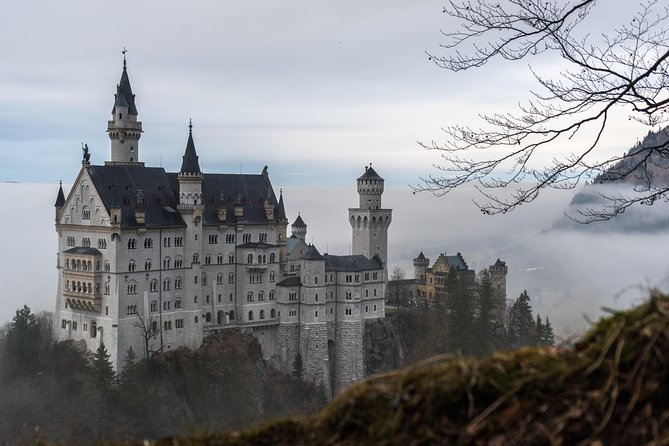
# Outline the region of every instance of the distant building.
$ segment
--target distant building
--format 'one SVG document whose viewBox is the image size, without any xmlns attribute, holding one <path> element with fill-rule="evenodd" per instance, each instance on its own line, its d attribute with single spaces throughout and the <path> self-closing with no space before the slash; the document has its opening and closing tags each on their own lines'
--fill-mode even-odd
<svg viewBox="0 0 669 446">
<path fill-rule="evenodd" d="M 266 167 L 260 174 L 203 173 L 190 124 L 180 171 L 167 173 L 162 167 L 149 167 L 139 160 L 139 141 L 143 132 L 124 60 L 107 131 L 111 142 L 111 159 L 103 165 L 91 165 L 86 146 L 81 168 L 67 197 L 60 186 L 56 202 L 56 230 L 58 234 L 58 284 L 54 330 L 56 339 L 83 341 L 92 351 L 104 342 L 117 369 L 129 347 L 139 354 L 183 347 L 198 348 L 204 336 L 222 329 L 237 328 L 253 333 L 262 346 L 263 356 L 289 371 L 298 352 L 302 357 L 306 377 L 336 392 L 365 377 L 362 362 L 362 320 L 384 317 L 388 227 L 391 221 L 391 210 L 380 207 L 385 181 L 369 166 L 357 181 L 360 206 L 348 210 L 352 231 L 352 256 L 321 255 L 315 246 L 305 244 L 307 227 L 300 215 L 292 225 L 292 237 L 287 237 L 288 222 L 282 194 L 276 195 Z"/>
</svg>

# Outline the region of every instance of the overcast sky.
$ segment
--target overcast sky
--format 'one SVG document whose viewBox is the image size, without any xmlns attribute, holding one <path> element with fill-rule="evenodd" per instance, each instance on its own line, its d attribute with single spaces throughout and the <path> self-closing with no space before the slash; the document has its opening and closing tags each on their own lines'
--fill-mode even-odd
<svg viewBox="0 0 669 446">
<path fill-rule="evenodd" d="M 49 2 L 26 0 L 4 4 L 0 44 L 0 181 L 71 182 L 80 167 L 82 142 L 89 144 L 94 164 L 109 159 L 109 141 L 105 132 L 122 66 L 121 50 L 127 46 L 128 69 L 144 131 L 140 144 L 140 158 L 150 165 L 161 165 L 173 171 L 179 167 L 186 140 L 188 119 L 193 118 L 196 146 L 205 170 L 220 172 L 257 172 L 268 164 L 274 185 L 346 185 L 361 172 L 362 166 L 372 161 L 391 186 L 413 185 L 439 161 L 438 153 L 421 150 L 416 141 L 442 140 L 442 126 L 474 122 L 477 114 L 512 110 L 534 84 L 526 63 L 499 63 L 478 71 L 454 74 L 435 67 L 424 52 L 438 52 L 442 29 L 454 27 L 442 12 L 443 0 L 402 1 L 259 1 L 237 2 L 207 1 L 116 1 L 112 3 L 68 0 Z M 602 148 L 616 153 L 634 143 L 645 130 L 622 133 L 624 122 L 603 141 Z M 550 60 L 540 60 L 537 69 L 554 70 Z M 611 10 L 598 8 L 595 22 Z M 553 153 L 542 155 L 547 162 Z"/>
</svg>

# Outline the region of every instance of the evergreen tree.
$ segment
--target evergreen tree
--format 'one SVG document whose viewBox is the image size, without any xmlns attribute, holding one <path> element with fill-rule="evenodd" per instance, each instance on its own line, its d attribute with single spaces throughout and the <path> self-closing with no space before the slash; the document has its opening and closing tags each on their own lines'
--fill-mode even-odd
<svg viewBox="0 0 669 446">
<path fill-rule="evenodd" d="M 480 272 L 479 281 L 480 298 L 478 319 L 476 321 L 476 326 L 475 352 L 480 355 L 486 355 L 491 353 L 494 349 L 494 332 L 490 321 L 493 308 L 493 292 L 492 279 L 488 270 L 485 269 Z"/>
<path fill-rule="evenodd" d="M 546 346 L 555 346 L 555 338 L 554 333 L 552 327 L 548 318 L 546 318 L 546 322 L 542 327 L 540 344 Z"/>
<path fill-rule="evenodd" d="M 110 360 L 110 356 L 104 344 L 102 342 L 94 354 L 90 367 L 91 378 L 94 388 L 104 394 L 111 390 L 115 382 L 115 375 L 112 364 Z"/>
<path fill-rule="evenodd" d="M 542 346 L 543 332 L 544 327 L 542 321 L 542 320 L 539 314 L 537 314 L 536 322 L 535 327 L 535 335 L 536 345 L 541 346 Z"/>
<path fill-rule="evenodd" d="M 536 345 L 536 326 L 532 314 L 529 295 L 525 289 L 516 300 L 512 306 L 509 313 L 509 338 L 511 347 L 516 348 L 527 346 Z"/>
<path fill-rule="evenodd" d="M 447 328 L 448 332 L 446 350 L 453 353 L 469 354 L 473 354 L 473 331 L 475 330 L 473 318 L 473 309 L 471 303 L 471 297 L 462 278 L 457 274 L 451 271 L 448 275 L 446 283 L 446 290 L 447 294 L 446 303 L 446 314 Z"/>
<path fill-rule="evenodd" d="M 298 352 L 293 362 L 293 370 L 292 375 L 296 378 L 301 380 L 303 377 L 304 370 L 303 369 L 303 363 L 301 354 Z"/>
<path fill-rule="evenodd" d="M 124 361 L 124 369 L 132 365 L 136 362 L 136 354 L 131 345 L 126 352 L 126 355 Z"/>
<path fill-rule="evenodd" d="M 35 371 L 40 360 L 41 332 L 36 315 L 32 313 L 29 307 L 24 305 L 23 308 L 17 309 L 15 315 L 10 324 L 5 336 L 1 363 L 4 374 L 11 377 L 20 376 L 26 376 Z"/>
</svg>

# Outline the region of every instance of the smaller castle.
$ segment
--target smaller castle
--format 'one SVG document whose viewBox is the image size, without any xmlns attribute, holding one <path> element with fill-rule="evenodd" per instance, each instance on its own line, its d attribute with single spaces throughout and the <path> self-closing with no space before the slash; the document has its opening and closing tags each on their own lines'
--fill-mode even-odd
<svg viewBox="0 0 669 446">
<path fill-rule="evenodd" d="M 404 295 L 396 297 L 398 301 L 409 301 L 417 299 L 430 303 L 439 302 L 447 302 L 448 296 L 448 290 L 447 283 L 451 274 L 457 275 L 466 288 L 472 291 L 475 298 L 479 297 L 476 279 L 476 271 L 469 268 L 462 254 L 458 252 L 454 255 L 440 254 L 430 268 L 430 260 L 421 251 L 418 256 L 413 259 L 414 271 L 414 279 L 392 280 L 388 282 L 388 288 Z M 491 275 L 495 305 L 493 312 L 494 322 L 504 324 L 506 319 L 506 280 L 508 269 L 504 261 L 498 259 L 495 263 L 489 266 L 488 270 Z"/>
</svg>

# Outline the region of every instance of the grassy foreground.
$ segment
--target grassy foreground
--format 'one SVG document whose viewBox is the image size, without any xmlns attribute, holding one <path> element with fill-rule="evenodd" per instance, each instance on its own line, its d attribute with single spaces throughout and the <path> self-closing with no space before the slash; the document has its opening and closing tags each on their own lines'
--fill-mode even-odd
<svg viewBox="0 0 669 446">
<path fill-rule="evenodd" d="M 438 357 L 413 367 L 375 377 L 352 387 L 319 413 L 311 417 L 280 420 L 248 431 L 217 434 L 197 434 L 188 438 L 165 438 L 149 444 L 177 446 L 194 445 L 416 445 L 433 444 L 456 445 L 464 444 L 485 445 L 669 445 L 669 298 L 653 294 L 648 302 L 632 310 L 618 313 L 601 321 L 571 350 L 550 348 L 530 349 L 499 353 L 483 360 L 449 356 Z"/>
</svg>

